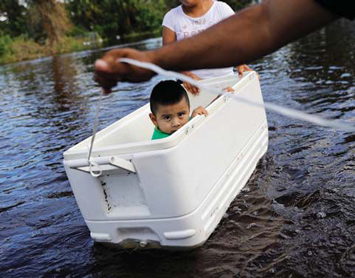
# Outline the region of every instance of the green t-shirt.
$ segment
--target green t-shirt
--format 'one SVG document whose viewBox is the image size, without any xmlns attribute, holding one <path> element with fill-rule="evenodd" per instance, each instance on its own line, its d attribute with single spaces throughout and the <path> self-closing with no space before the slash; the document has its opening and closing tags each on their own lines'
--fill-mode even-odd
<svg viewBox="0 0 355 278">
<path fill-rule="evenodd" d="M 151 139 L 153 140 L 166 138 L 167 137 L 171 135 L 172 134 L 165 133 L 161 131 L 156 127 L 155 126 L 153 134 Z"/>
<path fill-rule="evenodd" d="M 154 130 L 151 140 L 162 139 L 167 137 L 171 135 L 172 134 L 165 133 L 161 131 L 156 127 L 154 127 Z M 192 118 L 190 115 L 189 120 L 189 122 Z"/>
</svg>

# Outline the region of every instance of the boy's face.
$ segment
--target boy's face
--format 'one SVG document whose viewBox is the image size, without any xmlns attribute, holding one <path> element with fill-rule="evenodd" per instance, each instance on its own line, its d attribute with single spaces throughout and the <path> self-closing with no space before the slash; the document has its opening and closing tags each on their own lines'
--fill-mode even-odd
<svg viewBox="0 0 355 278">
<path fill-rule="evenodd" d="M 185 98 L 182 98 L 182 100 L 175 104 L 163 106 L 164 105 L 159 105 L 156 114 L 150 113 L 150 117 L 154 125 L 160 129 L 163 133 L 172 134 L 186 124 L 189 120 L 189 113 L 190 111 L 189 106 Z"/>
</svg>

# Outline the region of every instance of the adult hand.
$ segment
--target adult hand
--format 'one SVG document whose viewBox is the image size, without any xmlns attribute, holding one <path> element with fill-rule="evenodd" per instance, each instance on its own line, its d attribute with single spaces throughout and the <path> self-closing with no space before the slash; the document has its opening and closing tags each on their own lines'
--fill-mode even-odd
<svg viewBox="0 0 355 278">
<path fill-rule="evenodd" d="M 183 84 L 183 85 L 187 91 L 188 91 L 194 95 L 198 95 L 200 91 L 201 90 L 197 87 L 191 84 L 184 81 Z M 198 76 L 191 72 L 186 71 L 181 73 L 195 80 L 202 80 Z"/>
<path fill-rule="evenodd" d="M 103 89 L 105 94 L 109 94 L 114 86 L 120 81 L 140 82 L 149 80 L 155 73 L 151 71 L 125 63 L 119 62 L 119 58 L 129 58 L 145 62 L 153 62 L 151 52 L 147 51 L 144 52 L 132 49 L 126 48 L 118 49 L 112 50 L 108 52 L 100 59 L 95 62 L 95 72 L 94 79 Z"/>
</svg>

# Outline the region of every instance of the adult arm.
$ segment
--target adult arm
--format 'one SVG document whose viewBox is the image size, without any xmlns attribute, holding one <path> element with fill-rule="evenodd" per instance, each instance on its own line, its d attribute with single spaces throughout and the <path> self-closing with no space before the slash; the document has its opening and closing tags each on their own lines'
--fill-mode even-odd
<svg viewBox="0 0 355 278">
<path fill-rule="evenodd" d="M 206 68 L 225 67 L 237 64 L 241 64 L 252 61 L 276 50 L 282 46 L 301 37 L 334 20 L 336 16 L 327 11 L 313 0 L 266 0 L 263 3 L 244 10 L 229 18 L 213 26 L 204 32 L 190 38 L 169 46 L 158 49 L 152 53 L 153 61 L 164 68 L 175 70 Z"/>
<path fill-rule="evenodd" d="M 165 69 L 179 71 L 206 68 L 217 68 L 243 64 L 254 60 L 272 52 L 286 44 L 312 32 L 337 18 L 337 17 L 322 7 L 313 0 L 266 0 L 262 4 L 256 5 L 237 13 L 195 36 L 162 47 L 156 50 L 142 52 L 130 49 L 111 50 L 95 63 L 96 69 L 96 80 L 105 88 L 111 87 L 113 83 L 122 80 L 136 82 L 149 80 L 155 73 L 118 62 L 118 58 L 125 57 L 153 63 Z"/>
</svg>

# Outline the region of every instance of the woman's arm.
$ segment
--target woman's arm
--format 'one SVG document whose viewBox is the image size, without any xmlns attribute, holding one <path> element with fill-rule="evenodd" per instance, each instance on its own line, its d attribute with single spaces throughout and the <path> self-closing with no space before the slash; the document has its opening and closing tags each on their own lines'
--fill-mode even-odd
<svg viewBox="0 0 355 278">
<path fill-rule="evenodd" d="M 164 26 L 163 27 L 162 36 L 163 46 L 177 41 L 176 34 L 174 31 Z"/>
<path fill-rule="evenodd" d="M 173 43 L 177 41 L 176 34 L 174 31 L 164 26 L 163 27 L 162 38 L 163 42 L 163 46 L 168 44 Z M 191 92 L 193 95 L 197 95 L 199 92 L 199 88 L 190 84 L 186 82 L 183 82 L 183 85 L 187 91 Z M 182 71 L 181 73 L 186 75 L 196 80 L 200 80 L 200 78 L 196 75 L 191 72 L 187 71 Z"/>
</svg>

